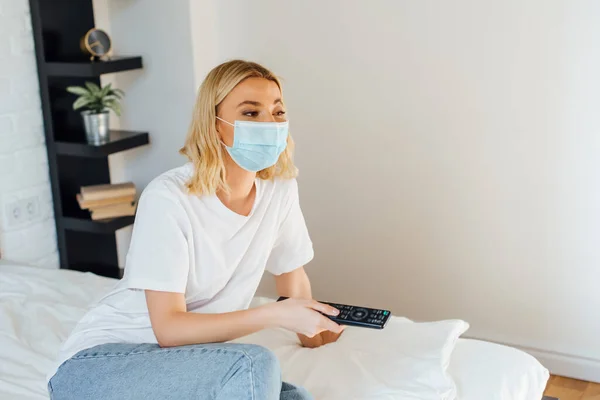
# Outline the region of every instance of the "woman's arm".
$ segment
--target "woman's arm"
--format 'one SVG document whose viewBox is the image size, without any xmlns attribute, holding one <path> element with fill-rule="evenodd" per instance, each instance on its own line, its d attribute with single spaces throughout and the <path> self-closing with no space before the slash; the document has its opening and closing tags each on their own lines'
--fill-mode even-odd
<svg viewBox="0 0 600 400">
<path fill-rule="evenodd" d="M 331 330 L 336 331 L 337 324 L 320 314 L 320 312 L 332 315 L 337 315 L 337 311 L 333 307 L 310 300 L 292 299 L 247 310 L 218 314 L 204 314 L 187 312 L 184 295 L 179 293 L 145 290 L 146 300 L 153 330 L 158 342 L 161 347 L 168 347 L 192 344 L 222 342 L 232 340 L 258 331 L 270 327 L 280 327 L 309 336 L 314 336 L 325 330 Z"/>
<path fill-rule="evenodd" d="M 202 314 L 186 312 L 185 295 L 178 293 L 154 291 L 146 290 L 146 300 L 149 311 L 152 326 L 159 345 L 165 347 L 202 343 L 222 342 L 235 339 L 274 325 L 273 318 L 263 309 L 259 308 L 221 314 Z"/>
<path fill-rule="evenodd" d="M 290 272 L 275 276 L 276 286 L 278 295 L 296 299 L 312 299 L 312 295 L 310 281 L 303 267 Z M 324 331 L 312 337 L 307 336 L 302 334 L 298 334 L 299 339 L 304 347 L 315 348 L 336 341 L 343 330 L 342 326 L 335 324 L 340 329 L 333 331 Z"/>
</svg>

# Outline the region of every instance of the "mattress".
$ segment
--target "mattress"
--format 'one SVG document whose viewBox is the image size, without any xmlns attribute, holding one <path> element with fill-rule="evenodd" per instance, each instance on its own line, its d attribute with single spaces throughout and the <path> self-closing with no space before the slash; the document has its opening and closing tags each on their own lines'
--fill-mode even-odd
<svg viewBox="0 0 600 400">
<path fill-rule="evenodd" d="M 0 261 L 0 399 L 15 399 L 28 400 L 47 399 L 45 376 L 62 343 L 81 316 L 85 313 L 87 306 L 109 291 L 115 284 L 115 280 L 75 271 L 42 269 Z M 448 372 L 456 384 L 459 400 L 540 400 L 548 378 L 548 371 L 529 355 L 513 348 L 476 340 L 459 339 L 451 356 Z"/>
</svg>

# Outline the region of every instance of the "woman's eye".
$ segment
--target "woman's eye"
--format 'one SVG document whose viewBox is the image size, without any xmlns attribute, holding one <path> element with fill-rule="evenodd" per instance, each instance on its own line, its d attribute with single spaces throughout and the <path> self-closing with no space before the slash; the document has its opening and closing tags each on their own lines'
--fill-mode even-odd
<svg viewBox="0 0 600 400">
<path fill-rule="evenodd" d="M 257 117 L 259 113 L 256 111 L 248 111 L 241 113 L 245 116 L 250 117 Z"/>
<path fill-rule="evenodd" d="M 279 116 L 284 116 L 286 113 L 286 111 L 282 111 L 284 110 L 276 112 L 276 115 Z"/>
</svg>

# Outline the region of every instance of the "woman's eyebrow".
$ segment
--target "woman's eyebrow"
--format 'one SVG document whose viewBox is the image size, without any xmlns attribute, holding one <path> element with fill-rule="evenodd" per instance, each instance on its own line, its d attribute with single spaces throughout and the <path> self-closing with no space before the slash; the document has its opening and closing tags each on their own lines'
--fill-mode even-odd
<svg viewBox="0 0 600 400">
<path fill-rule="evenodd" d="M 243 105 L 247 105 L 262 106 L 262 103 L 256 101 L 246 100 L 238 104 L 238 108 L 242 106 Z"/>
<path fill-rule="evenodd" d="M 244 105 L 262 106 L 262 103 L 258 102 L 259 101 L 246 100 L 238 104 L 238 108 Z M 273 104 L 283 104 L 282 100 L 280 97 L 273 102 Z"/>
</svg>

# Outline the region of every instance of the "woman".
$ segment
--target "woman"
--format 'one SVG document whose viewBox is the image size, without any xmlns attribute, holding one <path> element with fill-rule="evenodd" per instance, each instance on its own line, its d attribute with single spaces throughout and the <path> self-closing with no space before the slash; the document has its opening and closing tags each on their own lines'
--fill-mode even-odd
<svg viewBox="0 0 600 400">
<path fill-rule="evenodd" d="M 219 65 L 208 74 L 199 91 L 191 125 L 182 153 L 189 157 L 190 163 L 165 173 L 150 183 L 141 196 L 124 276 L 115 289 L 85 315 L 64 345 L 48 385 L 52 399 L 284 399 L 289 400 L 312 398 L 305 390 L 282 382 L 277 359 L 270 351 L 259 346 L 223 343 L 266 328 L 281 327 L 297 333 L 303 345 L 313 348 L 336 340 L 343 328 L 321 314 L 337 315 L 335 308 L 311 300 L 311 287 L 303 266 L 313 258 L 312 246 L 299 205 L 295 168 L 292 162 L 292 140 L 287 131 L 288 124 L 279 81 L 272 72 L 255 63 L 236 60 Z M 278 293 L 291 299 L 252 309 L 248 307 L 265 269 L 274 274 Z"/>
</svg>

